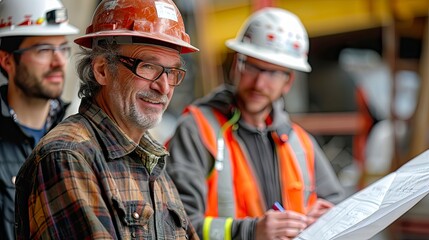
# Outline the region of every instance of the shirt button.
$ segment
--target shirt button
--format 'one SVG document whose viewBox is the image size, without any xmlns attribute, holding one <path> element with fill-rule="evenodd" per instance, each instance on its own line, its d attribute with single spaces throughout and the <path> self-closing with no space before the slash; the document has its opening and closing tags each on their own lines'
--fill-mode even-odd
<svg viewBox="0 0 429 240">
<path fill-rule="evenodd" d="M 132 215 L 133 218 L 137 220 L 138 219 L 140 218 L 140 215 L 136 212 L 135 211 Z"/>
</svg>

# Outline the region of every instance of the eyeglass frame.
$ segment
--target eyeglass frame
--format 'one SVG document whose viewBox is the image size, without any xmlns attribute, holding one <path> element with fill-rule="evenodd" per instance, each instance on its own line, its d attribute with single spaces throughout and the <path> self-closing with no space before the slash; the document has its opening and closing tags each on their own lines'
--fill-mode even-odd
<svg viewBox="0 0 429 240">
<path fill-rule="evenodd" d="M 181 84 L 183 81 L 186 75 L 186 69 L 179 68 L 175 67 L 166 67 L 159 64 L 152 63 L 148 62 L 145 62 L 144 60 L 121 55 L 117 55 L 119 62 L 120 62 L 135 75 L 139 77 L 149 81 L 154 82 L 157 80 L 165 73 L 167 74 L 168 84 L 171 86 L 175 87 Z M 162 68 L 162 71 L 153 79 L 149 79 L 138 74 L 137 73 L 137 69 L 139 65 L 141 63 L 153 66 L 157 66 Z M 169 74 L 172 70 L 176 70 L 183 73 L 183 77 L 175 83 L 174 84 L 170 83 L 170 78 L 168 78 Z"/>
<path fill-rule="evenodd" d="M 14 51 L 12 51 L 12 54 L 17 55 L 21 55 L 28 51 L 37 50 L 36 53 L 36 57 L 38 54 L 40 59 L 40 55 L 39 55 L 41 50 L 50 50 L 50 56 L 51 60 L 52 58 L 57 51 L 61 53 L 61 55 L 67 59 L 70 57 L 71 53 L 71 47 L 70 45 L 66 43 L 67 44 L 62 44 L 58 46 L 55 46 L 51 44 L 36 44 L 26 48 L 18 49 Z"/>
<path fill-rule="evenodd" d="M 275 73 L 281 73 L 285 74 L 286 80 L 287 81 L 289 81 L 291 77 L 292 73 L 292 71 L 273 70 L 265 69 L 258 66 L 248 61 L 243 59 L 239 59 L 240 64 L 243 64 L 241 69 L 243 69 L 244 70 L 246 65 L 247 65 L 253 68 L 258 71 L 258 74 L 254 76 L 257 76 L 262 73 L 267 73 L 271 76 L 274 76 Z"/>
</svg>

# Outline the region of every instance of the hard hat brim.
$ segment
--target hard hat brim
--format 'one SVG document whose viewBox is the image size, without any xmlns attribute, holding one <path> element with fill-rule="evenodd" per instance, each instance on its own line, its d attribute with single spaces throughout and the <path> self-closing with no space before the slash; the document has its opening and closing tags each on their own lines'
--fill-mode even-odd
<svg viewBox="0 0 429 240">
<path fill-rule="evenodd" d="M 144 43 L 144 39 L 149 39 L 153 42 L 160 42 L 160 46 L 162 42 L 167 43 L 171 45 L 178 46 L 180 49 L 180 53 L 183 54 L 195 52 L 199 51 L 199 49 L 195 47 L 184 41 L 178 40 L 177 38 L 173 38 L 165 34 L 156 34 L 150 33 L 152 34 L 136 33 L 135 31 L 121 30 L 114 30 L 112 31 L 106 31 L 87 34 L 83 36 L 79 37 L 74 40 L 75 43 L 86 48 L 92 48 L 92 39 L 97 38 L 109 37 L 116 36 L 129 36 L 143 39 L 142 40 L 142 43 Z"/>
<path fill-rule="evenodd" d="M 34 26 L 35 25 L 29 26 L 22 26 L 15 28 L 4 28 L 0 30 L 0 37 L 19 36 L 43 36 L 66 35 L 72 35 L 77 34 L 79 33 L 79 29 L 71 25 L 67 24 L 61 24 L 59 25 L 54 25 L 50 26 L 46 25 Z"/>
</svg>

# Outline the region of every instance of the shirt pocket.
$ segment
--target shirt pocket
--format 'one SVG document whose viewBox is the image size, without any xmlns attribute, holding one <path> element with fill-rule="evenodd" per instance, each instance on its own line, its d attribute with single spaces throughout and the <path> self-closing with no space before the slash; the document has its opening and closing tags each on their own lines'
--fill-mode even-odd
<svg viewBox="0 0 429 240">
<path fill-rule="evenodd" d="M 150 204 L 144 201 L 133 200 L 125 201 L 121 201 L 120 199 L 113 197 L 112 200 L 116 211 L 120 221 L 122 225 L 121 235 L 126 239 L 131 239 L 135 238 L 142 239 L 149 239 L 153 236 L 149 226 L 151 217 L 152 219 L 154 212 Z"/>
<path fill-rule="evenodd" d="M 165 214 L 163 214 L 163 218 L 162 220 L 166 223 L 164 228 L 165 230 L 165 239 L 188 239 L 187 233 L 189 222 L 185 211 L 183 207 L 172 202 L 168 202 Z"/>
</svg>

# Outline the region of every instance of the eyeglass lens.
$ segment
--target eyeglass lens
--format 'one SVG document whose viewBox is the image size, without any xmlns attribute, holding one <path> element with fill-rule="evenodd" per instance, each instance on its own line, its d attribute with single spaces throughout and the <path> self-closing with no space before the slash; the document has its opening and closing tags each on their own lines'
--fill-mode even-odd
<svg viewBox="0 0 429 240">
<path fill-rule="evenodd" d="M 50 61 L 54 55 L 55 52 L 58 52 L 62 57 L 66 58 L 70 57 L 71 49 L 71 48 L 68 44 L 57 46 L 46 44 L 42 44 L 44 45 L 36 45 L 26 48 L 23 49 L 19 49 L 13 52 L 15 54 L 22 54 L 26 52 L 32 52 L 38 61 Z"/>
<path fill-rule="evenodd" d="M 152 81 L 156 81 L 163 73 L 167 73 L 168 84 L 172 86 L 176 86 L 180 84 L 184 78 L 186 71 L 183 69 L 171 67 L 165 67 L 161 65 L 150 63 L 143 62 L 141 59 L 137 59 L 124 56 L 119 56 L 120 62 L 130 69 L 133 73 L 142 78 Z"/>
<path fill-rule="evenodd" d="M 275 70 L 270 70 L 261 68 L 253 64 L 246 61 L 243 62 L 245 71 L 253 76 L 257 76 L 262 73 L 266 73 L 270 75 L 272 78 L 277 79 L 289 79 L 290 73 L 285 71 Z"/>
</svg>

